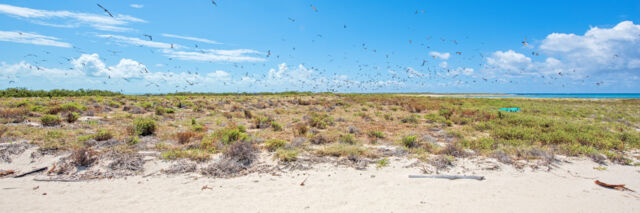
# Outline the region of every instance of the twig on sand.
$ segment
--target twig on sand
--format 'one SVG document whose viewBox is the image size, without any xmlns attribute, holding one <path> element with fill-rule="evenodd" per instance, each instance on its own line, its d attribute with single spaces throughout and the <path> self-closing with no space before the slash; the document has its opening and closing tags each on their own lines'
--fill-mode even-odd
<svg viewBox="0 0 640 213">
<path fill-rule="evenodd" d="M 209 185 L 204 185 L 201 189 L 201 191 L 206 190 L 206 189 L 213 190 L 213 188 L 208 186 Z"/>
<path fill-rule="evenodd" d="M 41 172 L 45 171 L 48 167 L 44 167 L 42 168 L 36 169 L 26 173 L 15 176 L 14 178 L 19 178 L 32 174 Z"/>
<path fill-rule="evenodd" d="M 426 178 L 445 179 L 453 180 L 460 179 L 470 179 L 481 180 L 485 180 L 484 176 L 465 176 L 447 175 L 433 175 L 429 176 L 423 175 L 409 175 L 409 178 Z"/>
<path fill-rule="evenodd" d="M 1 177 L 8 175 L 13 174 L 16 172 L 13 170 L 4 170 L 0 171 L 0 177 Z"/>
<path fill-rule="evenodd" d="M 300 186 L 305 186 L 305 184 L 306 180 L 310 177 L 308 175 L 300 184 Z"/>
<path fill-rule="evenodd" d="M 595 183 L 596 184 L 606 188 L 614 189 L 622 191 L 628 191 L 635 192 L 635 191 L 628 188 L 626 188 L 624 184 L 606 184 L 608 183 L 601 182 L 598 180 L 596 180 Z"/>
</svg>

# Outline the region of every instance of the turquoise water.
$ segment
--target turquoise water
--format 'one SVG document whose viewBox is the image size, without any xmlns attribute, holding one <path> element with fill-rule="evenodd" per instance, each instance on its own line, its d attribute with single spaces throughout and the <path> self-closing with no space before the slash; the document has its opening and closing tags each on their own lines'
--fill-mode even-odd
<svg viewBox="0 0 640 213">
<path fill-rule="evenodd" d="M 513 93 L 515 94 L 495 95 L 450 95 L 453 97 L 494 97 L 515 98 L 519 97 L 524 98 L 574 98 L 597 99 L 640 99 L 640 93 Z"/>
</svg>

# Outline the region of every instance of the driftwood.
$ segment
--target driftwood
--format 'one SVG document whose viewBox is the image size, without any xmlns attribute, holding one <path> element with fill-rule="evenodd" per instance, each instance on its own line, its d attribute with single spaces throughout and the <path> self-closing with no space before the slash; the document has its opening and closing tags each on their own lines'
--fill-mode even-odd
<svg viewBox="0 0 640 213">
<path fill-rule="evenodd" d="M 453 180 L 460 179 L 470 179 L 481 180 L 485 180 L 484 176 L 465 176 L 447 175 L 433 175 L 429 176 L 425 175 L 409 175 L 409 178 L 426 178 L 445 179 Z"/>
<path fill-rule="evenodd" d="M 18 175 L 13 178 L 19 178 L 32 174 L 42 172 L 46 170 L 47 170 L 48 167 L 44 167 L 42 168 L 36 169 L 29 172 Z"/>
<path fill-rule="evenodd" d="M 596 180 L 595 183 L 596 184 L 606 188 L 614 189 L 623 191 L 627 191 L 636 192 L 628 188 L 626 188 L 624 184 L 609 184 L 602 182 L 601 182 L 598 180 Z"/>
</svg>

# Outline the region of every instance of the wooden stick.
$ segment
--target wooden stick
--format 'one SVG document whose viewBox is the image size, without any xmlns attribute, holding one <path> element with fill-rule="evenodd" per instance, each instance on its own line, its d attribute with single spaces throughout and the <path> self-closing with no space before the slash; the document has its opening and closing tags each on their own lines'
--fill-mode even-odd
<svg viewBox="0 0 640 213">
<path fill-rule="evenodd" d="M 409 175 L 409 178 L 426 178 L 445 179 L 453 180 L 460 179 L 470 179 L 481 180 L 485 180 L 484 176 L 464 176 L 446 175 L 434 175 L 430 176 L 422 175 Z"/>
<path fill-rule="evenodd" d="M 26 173 L 15 176 L 14 178 L 19 178 L 32 174 L 41 172 L 46 170 L 49 167 L 45 167 L 37 169 L 36 169 Z"/>
<path fill-rule="evenodd" d="M 596 180 L 595 183 L 596 184 L 607 188 L 619 190 L 623 191 L 628 190 L 628 191 L 635 192 L 635 191 L 628 188 L 623 184 L 609 184 L 602 182 L 601 182 L 598 180 Z"/>
</svg>

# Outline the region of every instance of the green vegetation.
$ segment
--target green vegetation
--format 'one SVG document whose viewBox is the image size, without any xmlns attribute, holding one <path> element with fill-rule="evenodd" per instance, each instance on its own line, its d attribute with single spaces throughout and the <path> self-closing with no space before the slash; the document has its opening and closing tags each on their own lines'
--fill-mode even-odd
<svg viewBox="0 0 640 213">
<path fill-rule="evenodd" d="M 276 150 L 275 156 L 278 160 L 286 162 L 289 162 L 297 160 L 297 156 L 298 156 L 299 152 L 298 150 L 292 149 L 281 148 Z"/>
<path fill-rule="evenodd" d="M 401 144 L 406 147 L 408 148 L 412 148 L 417 146 L 417 142 L 418 136 L 416 135 L 411 135 L 409 136 L 404 136 L 401 140 Z"/>
<path fill-rule="evenodd" d="M 209 160 L 210 156 L 210 153 L 204 150 L 196 149 L 189 149 L 187 150 L 171 150 L 161 153 L 160 157 L 163 159 L 172 160 L 183 158 L 191 159 L 191 160 L 203 162 Z"/>
<path fill-rule="evenodd" d="M 153 134 L 156 130 L 157 129 L 157 125 L 155 121 L 151 118 L 144 117 L 140 117 L 135 119 L 133 124 L 134 126 L 134 130 L 136 135 L 145 136 Z"/>
<path fill-rule="evenodd" d="M 355 161 L 359 158 L 376 159 L 377 167 L 388 165 L 388 159 L 377 159 L 378 152 L 387 156 L 396 154 L 380 147 L 396 145 L 409 152 L 410 157 L 440 165 L 448 165 L 454 157 L 477 155 L 496 158 L 506 162 L 547 158 L 554 155 L 587 156 L 601 162 L 608 161 L 623 164 L 636 164 L 640 160 L 631 156 L 628 151 L 640 148 L 640 100 L 523 99 L 418 97 L 405 94 L 305 94 L 291 93 L 258 95 L 180 94 L 173 96 L 150 95 L 146 96 L 132 95 L 72 97 L 44 97 L 0 98 L 0 124 L 0 134 L 4 138 L 28 140 L 44 149 L 74 150 L 79 147 L 89 147 L 103 153 L 113 150 L 125 150 L 129 153 L 149 149 L 161 150 L 164 159 L 184 158 L 205 160 L 213 153 L 244 153 L 249 160 L 259 146 L 271 152 L 279 161 L 295 161 L 299 156 L 310 157 L 315 155 L 345 158 Z M 521 112 L 499 112 L 498 108 L 519 107 Z M 41 121 L 46 129 L 25 121 Z M 97 143 L 91 140 L 109 140 L 109 143 Z M 101 146 L 112 142 L 120 145 L 105 147 Z M 88 116 L 80 120 L 80 115 Z M 441 156 L 434 160 L 434 155 Z"/>
<path fill-rule="evenodd" d="M 371 137 L 377 139 L 381 139 L 385 138 L 385 136 L 383 132 L 376 130 L 372 130 L 368 133 L 369 137 Z"/>
<path fill-rule="evenodd" d="M 329 126 L 333 125 L 334 123 L 334 121 L 332 117 L 331 117 L 327 114 L 312 113 L 310 117 L 310 126 L 315 127 L 321 129 L 325 129 Z"/>
<path fill-rule="evenodd" d="M 289 143 L 285 140 L 279 139 L 270 139 L 265 142 L 265 149 L 266 147 L 269 151 L 273 151 L 277 149 L 282 148 Z"/>
<path fill-rule="evenodd" d="M 40 119 L 43 126 L 55 126 L 60 124 L 61 123 L 61 119 L 59 116 L 55 115 L 50 115 L 49 114 L 42 116 L 41 119 Z"/>
<path fill-rule="evenodd" d="M 90 96 L 118 96 L 122 93 L 100 90 L 85 90 L 81 89 L 73 91 L 73 90 L 56 89 L 48 91 L 40 90 L 31 90 L 20 88 L 9 88 L 4 90 L 0 90 L 0 97 L 67 97 Z"/>
<path fill-rule="evenodd" d="M 318 154 L 327 156 L 342 157 L 363 157 L 371 155 L 371 154 L 368 150 L 361 146 L 357 145 L 348 144 L 342 143 L 333 143 L 317 151 Z"/>
<path fill-rule="evenodd" d="M 100 130 L 95 134 L 94 133 L 93 138 L 97 141 L 102 141 L 111 139 L 113 136 L 109 131 L 105 130 Z"/>
<path fill-rule="evenodd" d="M 378 169 L 388 166 L 390 164 L 389 159 L 385 157 L 386 158 L 381 159 L 377 161 L 376 162 L 376 168 Z"/>
</svg>

